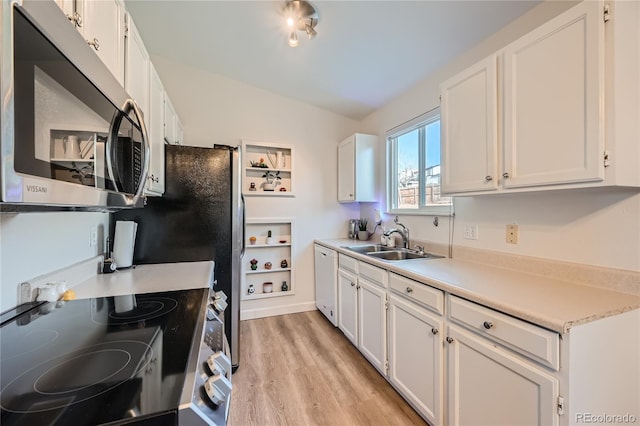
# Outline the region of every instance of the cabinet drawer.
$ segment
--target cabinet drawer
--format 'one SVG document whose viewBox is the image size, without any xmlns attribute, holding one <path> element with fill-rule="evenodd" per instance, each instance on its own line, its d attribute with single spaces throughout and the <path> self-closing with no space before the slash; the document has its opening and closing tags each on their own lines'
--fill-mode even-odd
<svg viewBox="0 0 640 426">
<path fill-rule="evenodd" d="M 379 285 L 384 288 L 388 288 L 388 280 L 387 278 L 388 274 L 386 270 L 363 262 L 359 262 L 359 276 L 371 282 Z"/>
<path fill-rule="evenodd" d="M 557 370 L 559 369 L 559 335 L 556 333 L 471 302 L 449 295 L 448 300 L 448 314 L 452 320 L 539 363 Z"/>
<path fill-rule="evenodd" d="M 435 289 L 429 286 L 393 273 L 389 273 L 389 285 L 391 289 L 408 299 L 423 305 L 437 313 L 442 315 L 444 306 L 444 293 L 440 290 Z"/>
<path fill-rule="evenodd" d="M 339 268 L 349 270 L 358 273 L 358 261 L 355 259 L 340 253 L 339 256 Z"/>
</svg>

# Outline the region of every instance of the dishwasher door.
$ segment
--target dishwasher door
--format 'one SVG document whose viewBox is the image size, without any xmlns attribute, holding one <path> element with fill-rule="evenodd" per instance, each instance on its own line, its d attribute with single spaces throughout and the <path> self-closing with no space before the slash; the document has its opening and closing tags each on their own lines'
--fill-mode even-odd
<svg viewBox="0 0 640 426">
<path fill-rule="evenodd" d="M 338 258 L 335 251 L 316 244 L 314 245 L 315 261 L 315 278 L 316 306 L 330 321 L 334 326 L 338 326 L 337 297 L 337 272 L 338 266 L 337 262 Z"/>
</svg>

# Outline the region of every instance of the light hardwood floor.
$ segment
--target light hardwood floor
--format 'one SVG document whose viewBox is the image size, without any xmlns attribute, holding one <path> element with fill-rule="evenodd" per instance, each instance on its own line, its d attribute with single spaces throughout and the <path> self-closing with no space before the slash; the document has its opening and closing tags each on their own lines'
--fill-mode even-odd
<svg viewBox="0 0 640 426">
<path fill-rule="evenodd" d="M 244 321 L 240 322 L 240 366 L 232 378 L 233 388 L 229 419 L 229 426 L 270 425 L 427 425 L 418 415 L 345 337 L 342 333 L 325 319 L 318 310 L 301 313 Z"/>
</svg>

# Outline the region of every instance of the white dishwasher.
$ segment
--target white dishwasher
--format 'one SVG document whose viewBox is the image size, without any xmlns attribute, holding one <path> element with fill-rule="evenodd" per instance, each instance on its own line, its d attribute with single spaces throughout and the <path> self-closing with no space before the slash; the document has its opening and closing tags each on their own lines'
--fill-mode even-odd
<svg viewBox="0 0 640 426">
<path fill-rule="evenodd" d="M 327 248 L 316 244 L 314 245 L 315 259 L 315 283 L 316 305 L 319 310 L 327 317 L 334 326 L 338 326 L 337 311 L 337 272 L 338 266 L 337 261 L 338 259 L 336 251 Z"/>
</svg>

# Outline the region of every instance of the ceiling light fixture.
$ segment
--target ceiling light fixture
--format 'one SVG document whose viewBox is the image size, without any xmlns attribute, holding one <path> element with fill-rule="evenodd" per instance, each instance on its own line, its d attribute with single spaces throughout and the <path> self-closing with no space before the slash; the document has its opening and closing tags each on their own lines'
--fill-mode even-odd
<svg viewBox="0 0 640 426">
<path fill-rule="evenodd" d="M 312 6 L 309 2 L 302 0 L 292 0 L 284 2 L 283 13 L 286 19 L 287 26 L 289 33 L 288 42 L 290 47 L 298 47 L 298 39 L 296 31 L 304 31 L 307 35 L 309 39 L 313 39 L 317 34 L 315 28 L 318 23 L 318 14 L 314 6 Z"/>
</svg>

